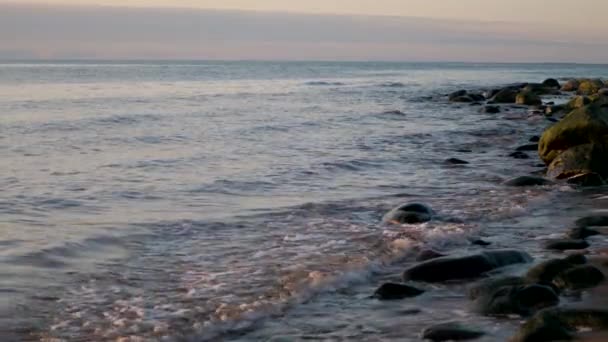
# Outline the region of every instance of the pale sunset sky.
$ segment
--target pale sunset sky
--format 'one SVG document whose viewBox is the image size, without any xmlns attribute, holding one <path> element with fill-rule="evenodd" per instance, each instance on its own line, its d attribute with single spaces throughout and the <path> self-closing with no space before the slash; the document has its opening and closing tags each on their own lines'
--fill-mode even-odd
<svg viewBox="0 0 608 342">
<path fill-rule="evenodd" d="M 608 19 L 608 0 L 512 0 L 508 1 L 478 0 L 234 0 L 65 0 L 28 1 L 0 0 L 0 59 L 35 58 L 163 59 L 382 60 L 427 61 L 569 62 L 608 63 Z"/>
</svg>

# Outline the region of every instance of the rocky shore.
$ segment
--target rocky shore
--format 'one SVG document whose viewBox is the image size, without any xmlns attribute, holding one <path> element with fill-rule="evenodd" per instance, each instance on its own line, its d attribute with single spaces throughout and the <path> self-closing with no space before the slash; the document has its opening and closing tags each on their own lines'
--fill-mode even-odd
<svg viewBox="0 0 608 342">
<path fill-rule="evenodd" d="M 510 340 L 515 342 L 570 341 L 608 341 L 608 286 L 605 281 L 608 274 L 608 255 L 588 241 L 592 236 L 608 234 L 608 215 L 594 215 L 578 218 L 573 227 L 555 228 L 561 236 L 545 242 L 543 247 L 548 253 L 562 253 L 561 257 L 537 262 L 525 251 L 514 249 L 495 249 L 483 240 L 476 240 L 471 243 L 484 247 L 479 252 L 460 255 L 447 255 L 431 250 L 422 250 L 417 258 L 417 263 L 403 271 L 402 283 L 382 283 L 373 296 L 379 300 L 405 300 L 426 293 L 425 286 L 429 284 L 467 284 L 469 300 L 479 315 L 495 317 L 520 317 L 524 322 Z M 529 143 L 518 148 L 508 157 L 520 159 L 540 158 L 543 170 L 533 175 L 523 175 L 505 182 L 504 186 L 523 187 L 545 186 L 553 184 L 584 188 L 605 186 L 608 179 L 608 83 L 598 79 L 573 79 L 560 82 L 555 79 L 548 79 L 540 83 L 522 83 L 489 90 L 461 90 L 446 96 L 449 102 L 480 107 L 479 112 L 491 114 L 526 111 L 529 115 L 543 118 L 552 123 L 545 131 L 529 138 Z M 424 329 L 421 334 L 423 339 L 435 341 L 475 340 L 487 334 L 479 328 L 458 322 L 443 322 Z M 420 203 L 406 203 L 387 213 L 383 219 L 386 224 L 420 224 L 435 219 L 435 211 L 427 205 Z M 526 272 L 520 276 L 513 276 L 501 271 L 514 264 L 526 265 Z M 468 164 L 465 160 L 450 158 L 445 163 L 456 165 Z M 568 298 L 580 298 L 575 303 Z"/>
</svg>

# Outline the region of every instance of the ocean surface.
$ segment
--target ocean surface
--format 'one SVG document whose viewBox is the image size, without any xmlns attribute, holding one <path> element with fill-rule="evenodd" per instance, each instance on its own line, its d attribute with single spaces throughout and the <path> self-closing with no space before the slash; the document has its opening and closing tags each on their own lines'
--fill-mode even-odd
<svg viewBox="0 0 608 342">
<path fill-rule="evenodd" d="M 422 327 L 452 318 L 476 323 L 492 333 L 483 341 L 503 341 L 521 321 L 481 318 L 468 309 L 461 285 L 427 287 L 433 291 L 412 300 L 384 303 L 368 298 L 382 281 L 395 280 L 421 246 L 429 246 L 450 254 L 479 250 L 468 241 L 479 236 L 498 247 L 518 247 L 540 256 L 539 240 L 558 233 L 584 212 L 608 207 L 608 190 L 581 191 L 562 185 L 525 189 L 512 189 L 500 184 L 506 179 L 540 170 L 538 159 L 516 160 L 506 156 L 552 123 L 541 116 L 531 116 L 524 110 L 482 115 L 476 106 L 448 103 L 444 95 L 459 89 L 483 89 L 509 83 L 571 77 L 608 77 L 608 66 L 579 65 L 269 62 L 9 62 L 0 64 L 0 336 L 2 340 L 131 341 L 298 341 L 303 340 L 418 341 Z M 442 218 L 423 225 L 389 226 L 381 224 L 381 217 L 394 206 L 413 201 L 428 203 Z M 468 160 L 469 166 L 448 166 L 443 160 L 453 157 Z"/>
</svg>

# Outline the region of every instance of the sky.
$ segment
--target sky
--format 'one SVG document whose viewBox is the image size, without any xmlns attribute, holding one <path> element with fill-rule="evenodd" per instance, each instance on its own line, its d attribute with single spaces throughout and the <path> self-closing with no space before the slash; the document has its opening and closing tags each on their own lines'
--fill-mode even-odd
<svg viewBox="0 0 608 342">
<path fill-rule="evenodd" d="M 481 0 L 304 0 L 55 0 L 20 2 L 0 0 L 0 59 L 39 58 L 133 59 L 223 59 L 453 61 L 500 62 L 573 62 L 608 63 L 608 21 L 604 17 L 608 10 L 608 1 L 592 0 L 517 0 L 503 1 Z"/>
</svg>

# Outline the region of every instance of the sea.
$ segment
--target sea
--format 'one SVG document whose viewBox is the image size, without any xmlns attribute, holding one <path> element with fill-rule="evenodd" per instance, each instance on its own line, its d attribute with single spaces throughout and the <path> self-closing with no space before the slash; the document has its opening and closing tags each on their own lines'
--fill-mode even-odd
<svg viewBox="0 0 608 342">
<path fill-rule="evenodd" d="M 608 77 L 608 65 L 343 62 L 174 61 L 0 61 L 0 340 L 11 341 L 419 341 L 422 328 L 440 322 L 454 320 L 477 325 L 489 333 L 479 341 L 505 341 L 515 330 L 522 318 L 500 319 L 479 316 L 470 308 L 463 284 L 422 285 L 428 292 L 417 298 L 386 303 L 370 298 L 378 284 L 397 280 L 419 250 L 429 247 L 447 254 L 471 253 L 486 248 L 520 248 L 541 259 L 547 257 L 539 242 L 562 232 L 582 214 L 608 209 L 608 189 L 581 190 L 563 184 L 541 187 L 511 188 L 502 184 L 509 178 L 541 171 L 544 167 L 533 151 L 530 159 L 512 159 L 508 155 L 553 123 L 520 107 L 496 114 L 481 113 L 478 105 L 448 103 L 446 94 L 459 89 L 485 89 L 518 82 L 540 82 L 547 78 Z M 383 225 L 382 216 L 394 207 L 407 202 L 425 202 L 437 212 L 438 219 L 419 225 Z M 470 165 L 446 165 L 447 158 L 465 159 Z M 480 238 L 492 244 L 487 247 L 472 245 L 470 240 Z M 507 270 L 515 274 L 523 270 L 521 266 Z"/>
</svg>

